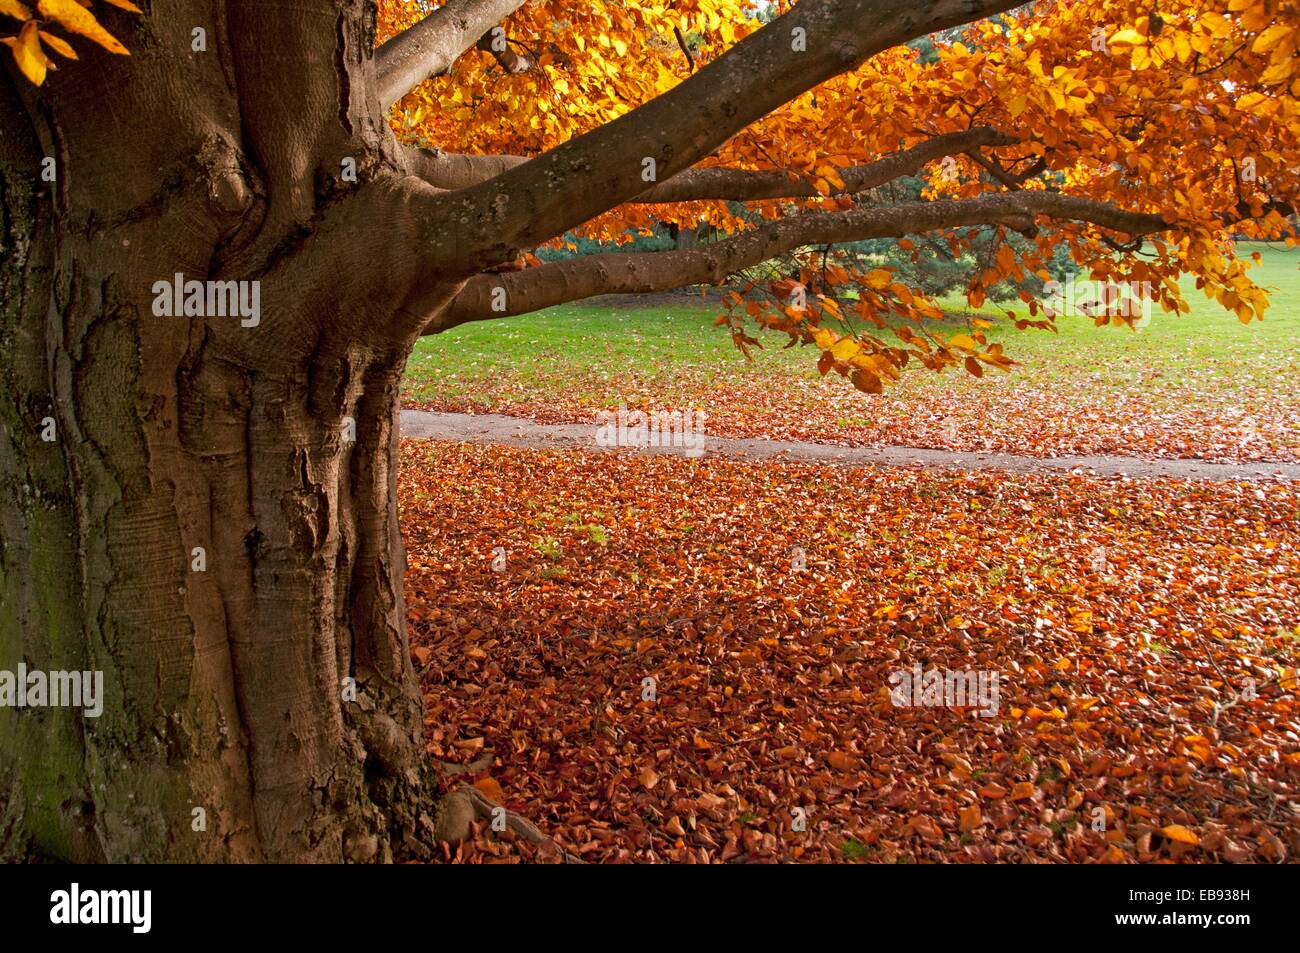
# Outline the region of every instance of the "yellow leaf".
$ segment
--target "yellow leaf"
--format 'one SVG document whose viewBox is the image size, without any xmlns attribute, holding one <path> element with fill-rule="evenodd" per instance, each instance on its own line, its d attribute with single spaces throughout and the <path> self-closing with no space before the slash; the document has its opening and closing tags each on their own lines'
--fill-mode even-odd
<svg viewBox="0 0 1300 953">
<path fill-rule="evenodd" d="M 1109 38 L 1108 44 L 1126 46 L 1136 46 L 1145 43 L 1145 38 L 1135 30 L 1131 29 L 1125 29 L 1118 32 Z"/>
<path fill-rule="evenodd" d="M 106 0 L 107 3 L 130 12 L 139 13 L 143 12 L 139 7 L 129 0 Z"/>
<path fill-rule="evenodd" d="M 29 21 L 23 27 L 17 39 L 12 45 L 14 58 L 20 71 L 35 85 L 41 85 L 46 77 L 47 69 L 47 62 L 40 48 L 36 21 Z"/>
<path fill-rule="evenodd" d="M 858 354 L 861 350 L 861 346 L 859 342 L 850 337 L 845 337 L 834 344 L 830 349 L 830 353 L 836 358 L 840 360 L 848 360 Z"/>
<path fill-rule="evenodd" d="M 977 343 L 972 337 L 966 334 L 956 334 L 949 341 L 949 345 L 955 348 L 964 350 L 973 351 L 977 350 Z"/>
<path fill-rule="evenodd" d="M 1195 833 L 1183 826 L 1170 824 L 1160 829 L 1163 836 L 1169 840 L 1190 845 L 1195 845 L 1199 844 L 1199 838 Z"/>
<path fill-rule="evenodd" d="M 129 55 L 129 51 L 97 21 L 93 14 L 73 0 L 39 0 L 38 11 L 42 16 L 57 22 L 72 32 L 80 34 L 97 43 L 110 52 L 121 55 Z"/>
<path fill-rule="evenodd" d="M 74 60 L 78 59 L 77 55 L 74 50 L 66 41 L 59 37 L 43 31 L 39 31 L 39 36 L 42 42 L 61 55 L 67 58 Z"/>
<path fill-rule="evenodd" d="M 826 328 L 816 327 L 810 330 L 816 344 L 820 347 L 826 350 L 831 350 L 838 340 L 838 336 L 832 331 Z"/>
<path fill-rule="evenodd" d="M 823 165 L 817 167 L 814 171 L 819 176 L 824 179 L 832 186 L 836 189 L 842 189 L 845 187 L 843 181 L 835 167 L 830 165 Z"/>
<path fill-rule="evenodd" d="M 1276 103 L 1271 97 L 1259 92 L 1252 92 L 1241 97 L 1236 104 L 1238 109 L 1247 112 L 1263 112 L 1263 107 Z"/>
<path fill-rule="evenodd" d="M 31 12 L 21 3 L 16 0 L 0 0 L 0 13 L 6 14 L 21 20 L 27 20 L 31 18 Z"/>
<path fill-rule="evenodd" d="M 1275 24 L 1267 29 L 1257 37 L 1251 48 L 1253 52 L 1260 54 L 1268 53 L 1293 32 L 1294 28 L 1284 24 Z"/>
<path fill-rule="evenodd" d="M 1268 69 L 1259 77 L 1260 81 L 1266 84 L 1278 84 L 1289 80 L 1294 68 L 1290 57 L 1285 57 L 1279 60 L 1271 61 Z"/>
<path fill-rule="evenodd" d="M 866 275 L 867 284 L 872 288 L 878 290 L 885 288 L 892 282 L 892 272 L 885 269 L 874 269 Z"/>
</svg>

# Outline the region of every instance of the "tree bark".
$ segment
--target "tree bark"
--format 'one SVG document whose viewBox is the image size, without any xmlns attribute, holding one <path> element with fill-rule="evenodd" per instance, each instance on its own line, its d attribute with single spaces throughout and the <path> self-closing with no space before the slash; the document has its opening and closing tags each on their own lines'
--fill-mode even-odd
<svg viewBox="0 0 1300 953">
<path fill-rule="evenodd" d="M 341 228 L 335 192 L 373 187 L 381 217 L 389 184 L 367 185 L 365 171 L 391 162 L 388 130 L 352 120 L 338 89 L 363 89 L 369 51 L 363 4 L 313 15 L 282 5 L 182 3 L 139 25 L 131 64 L 86 51 L 80 65 L 38 92 L 2 81 L 4 256 L 0 277 L 0 533 L 0 670 L 103 671 L 106 701 L 97 719 L 74 708 L 0 708 L 0 853 L 75 861 L 369 861 L 422 852 L 430 840 L 434 794 L 424 768 L 420 693 L 407 653 L 395 487 L 398 381 L 419 321 L 357 345 L 356 324 L 387 319 L 402 303 L 386 277 L 349 274 L 323 236 Z M 316 128 L 299 136 L 256 75 L 265 62 L 246 56 L 235 77 L 215 51 L 190 57 L 189 23 L 233 31 L 208 43 L 232 43 L 238 22 L 295 50 L 303 99 L 280 89 Z M 262 314 L 247 328 L 238 316 L 158 315 L 155 284 L 184 279 L 259 282 Z M 352 157 L 363 174 L 356 187 L 339 180 L 340 156 Z M 85 85 L 102 82 L 109 103 L 97 101 Z M 323 79 L 336 99 L 314 101 Z M 58 177 L 41 181 L 47 155 Z"/>
</svg>

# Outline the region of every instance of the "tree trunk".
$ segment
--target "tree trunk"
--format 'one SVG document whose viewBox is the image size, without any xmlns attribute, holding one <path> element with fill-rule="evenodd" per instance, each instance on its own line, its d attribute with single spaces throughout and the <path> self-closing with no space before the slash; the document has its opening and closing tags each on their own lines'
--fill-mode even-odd
<svg viewBox="0 0 1300 953">
<path fill-rule="evenodd" d="M 374 13 L 366 3 L 276 5 L 154 2 L 156 16 L 124 29 L 132 60 L 85 52 L 38 92 L 0 79 L 0 180 L 4 210 L 0 302 L 0 670 L 102 671 L 106 698 L 99 718 L 76 708 L 0 708 L 0 856 L 43 856 L 72 861 L 370 861 L 423 852 L 431 836 L 432 791 L 424 767 L 420 694 L 407 653 L 395 487 L 398 386 L 405 359 L 427 313 L 390 325 L 403 300 L 364 250 L 325 241 L 357 224 L 341 217 L 339 194 L 368 186 L 378 192 L 377 216 L 393 187 L 373 184 L 391 154 L 391 133 L 365 120 L 375 103 L 354 101 L 368 71 Z M 160 281 L 258 281 L 261 316 L 159 315 Z M 207 52 L 192 50 L 191 27 L 207 23 Z M 358 184 L 339 174 L 346 156 L 362 171 Z M 359 344 L 358 327 L 386 326 Z"/>
</svg>

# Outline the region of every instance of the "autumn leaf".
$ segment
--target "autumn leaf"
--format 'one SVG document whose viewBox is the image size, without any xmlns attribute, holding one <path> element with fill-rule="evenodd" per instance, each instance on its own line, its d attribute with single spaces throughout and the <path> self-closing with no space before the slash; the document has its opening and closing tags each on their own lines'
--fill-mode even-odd
<svg viewBox="0 0 1300 953">
<path fill-rule="evenodd" d="M 0 14 L 4 14 L 22 20 L 27 20 L 31 18 L 31 12 L 25 5 L 17 0 L 0 0 Z"/>
<path fill-rule="evenodd" d="M 1118 31 L 1109 38 L 1108 43 L 1112 45 L 1123 46 L 1133 46 L 1142 44 L 1147 41 L 1143 36 L 1133 29 L 1129 28 Z"/>
<path fill-rule="evenodd" d="M 75 51 L 66 41 L 59 37 L 41 30 L 39 35 L 42 42 L 61 55 L 72 60 L 77 60 L 78 57 Z"/>
<path fill-rule="evenodd" d="M 838 751 L 834 751 L 827 756 L 827 760 L 831 767 L 839 771 L 850 771 L 857 765 L 857 759 L 846 752 Z"/>
<path fill-rule="evenodd" d="M 473 783 L 473 787 L 475 788 L 496 804 L 501 805 L 505 803 L 506 797 L 502 788 L 498 781 L 490 777 L 484 777 L 477 780 Z"/>
<path fill-rule="evenodd" d="M 58 23 L 73 32 L 89 38 L 110 52 L 119 55 L 129 55 L 129 51 L 99 23 L 91 11 L 81 5 L 74 0 L 39 0 L 38 10 L 41 15 Z"/>
<path fill-rule="evenodd" d="M 883 394 L 883 384 L 877 375 L 867 370 L 859 368 L 853 371 L 850 378 L 855 388 L 865 393 L 874 394 Z"/>
<path fill-rule="evenodd" d="M 1032 798 L 1036 792 L 1034 785 L 1030 782 L 1026 781 L 1022 781 L 1014 785 L 1009 796 L 1011 800 L 1023 800 Z"/>
<path fill-rule="evenodd" d="M 1190 830 L 1180 825 L 1172 824 L 1161 828 L 1161 833 L 1168 839 L 1175 842 L 1194 846 L 1200 843 L 1198 836 Z"/>
<path fill-rule="evenodd" d="M 44 82 L 49 62 L 41 50 L 36 21 L 28 21 L 23 27 L 16 39 L 7 38 L 6 42 L 11 46 L 16 64 L 22 73 L 34 84 L 39 86 Z"/>
</svg>

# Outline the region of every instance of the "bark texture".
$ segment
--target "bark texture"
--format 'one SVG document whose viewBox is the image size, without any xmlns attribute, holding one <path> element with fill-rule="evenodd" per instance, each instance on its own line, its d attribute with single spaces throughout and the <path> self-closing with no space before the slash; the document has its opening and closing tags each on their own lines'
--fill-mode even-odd
<svg viewBox="0 0 1300 953">
<path fill-rule="evenodd" d="M 424 773 L 420 698 L 406 647 L 394 478 L 398 381 L 419 321 L 401 316 L 410 285 L 362 264 L 409 200 L 395 171 L 394 146 L 370 90 L 373 13 L 365 3 L 155 2 L 149 18 L 106 17 L 135 53 L 129 60 L 83 49 L 80 68 L 62 70 L 38 91 L 3 80 L 0 186 L 4 191 L 4 260 L 0 275 L 0 425 L 0 668 L 104 671 L 107 699 L 98 719 L 69 708 L 0 709 L 0 843 L 6 856 L 39 855 L 74 861 L 379 861 L 428 843 L 433 803 Z M 175 276 L 260 283 L 261 315 L 255 328 L 235 316 L 155 314 L 155 284 Z M 192 49 L 195 24 L 206 31 L 206 51 Z M 45 157 L 53 158 L 54 182 L 42 181 Z"/>
</svg>

